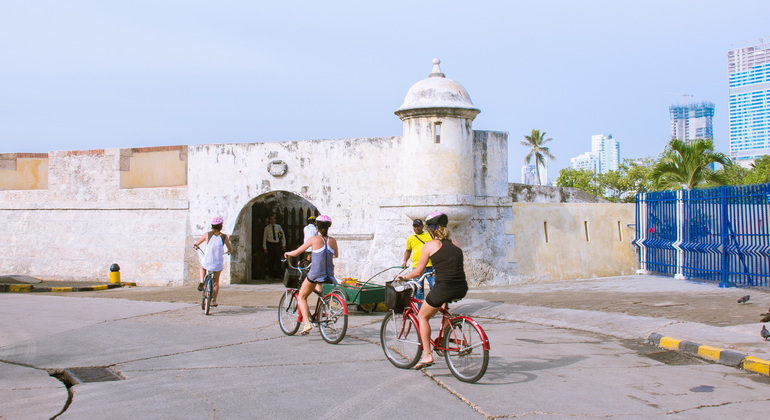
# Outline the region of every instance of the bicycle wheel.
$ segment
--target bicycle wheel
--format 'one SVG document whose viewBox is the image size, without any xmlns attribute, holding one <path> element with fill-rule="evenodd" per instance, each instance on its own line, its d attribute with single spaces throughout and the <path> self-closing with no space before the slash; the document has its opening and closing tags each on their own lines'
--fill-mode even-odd
<svg viewBox="0 0 770 420">
<path fill-rule="evenodd" d="M 279 325 L 282 331 L 287 335 L 293 335 L 298 331 L 300 326 L 299 317 L 298 301 L 291 291 L 287 290 L 282 296 L 279 303 L 278 314 Z"/>
<path fill-rule="evenodd" d="M 344 338 L 347 329 L 348 317 L 345 313 L 345 301 L 336 294 L 330 294 L 324 298 L 322 303 L 317 311 L 321 311 L 319 324 L 321 335 L 326 342 L 332 344 L 337 344 Z"/>
<path fill-rule="evenodd" d="M 212 296 L 212 290 L 213 282 L 211 277 L 207 276 L 204 281 L 203 301 L 202 304 L 206 315 L 210 315 Z"/>
<path fill-rule="evenodd" d="M 404 320 L 403 312 L 390 311 L 383 320 L 380 332 L 381 346 L 387 358 L 394 366 L 405 369 L 411 368 L 415 365 L 422 355 L 422 351 L 417 326 L 413 318 L 408 317 Z"/>
<path fill-rule="evenodd" d="M 446 348 L 445 357 L 447 364 L 453 375 L 463 382 L 474 383 L 484 375 L 488 365 L 489 351 L 484 348 L 481 329 L 466 319 L 459 318 L 451 321 L 451 324 L 446 327 L 443 336 L 442 347 Z"/>
</svg>

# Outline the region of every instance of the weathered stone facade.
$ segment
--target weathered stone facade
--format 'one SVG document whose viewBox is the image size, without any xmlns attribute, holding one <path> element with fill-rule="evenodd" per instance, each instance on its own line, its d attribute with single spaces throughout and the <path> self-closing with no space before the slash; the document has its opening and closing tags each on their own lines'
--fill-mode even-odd
<svg viewBox="0 0 770 420">
<path fill-rule="evenodd" d="M 445 78 L 436 61 L 430 77 L 413 85 L 397 114 L 404 122 L 404 136 L 353 139 L 198 145 L 169 147 L 52 152 L 46 156 L 17 154 L 0 156 L 0 220 L 8 230 L 0 264 L 0 274 L 23 274 L 44 279 L 107 280 L 111 263 L 119 263 L 123 280 L 143 285 L 178 285 L 197 281 L 198 263 L 191 244 L 208 230 L 213 215 L 224 217 L 224 233 L 230 233 L 234 250 L 220 278 L 225 283 L 243 283 L 259 276 L 262 227 L 256 211 L 285 212 L 298 208 L 330 215 L 334 221 L 330 232 L 340 244 L 336 275 L 368 279 L 371 275 L 400 262 L 412 220 L 438 209 L 448 214 L 453 234 L 465 251 L 467 273 L 472 283 L 504 284 L 535 279 L 560 279 L 559 267 L 567 267 L 576 255 L 570 235 L 580 237 L 580 227 L 586 227 L 585 213 L 564 207 L 539 208 L 529 212 L 518 203 L 520 194 L 507 181 L 507 132 L 473 131 L 471 122 L 478 112 L 460 84 Z M 583 263 L 564 271 L 569 276 L 590 276 L 590 269 L 604 275 L 623 274 L 634 269 L 634 250 L 629 240 L 605 243 L 595 238 L 590 246 L 613 248 L 605 253 L 589 249 L 579 255 Z M 610 227 L 633 223 L 633 207 L 619 207 L 590 221 L 592 225 L 610 221 Z M 543 246 L 539 245 L 544 216 L 555 229 L 570 233 Z M 530 202 L 555 201 L 548 189 L 530 194 Z M 592 254 L 604 260 L 605 269 L 585 262 Z M 553 252 L 561 245 L 568 252 Z M 557 201 L 575 201 L 574 194 L 569 198 Z"/>
</svg>

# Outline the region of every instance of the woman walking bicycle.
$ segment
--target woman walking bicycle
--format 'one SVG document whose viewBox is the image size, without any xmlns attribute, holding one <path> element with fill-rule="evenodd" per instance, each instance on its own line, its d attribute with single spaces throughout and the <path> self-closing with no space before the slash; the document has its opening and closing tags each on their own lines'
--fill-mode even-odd
<svg viewBox="0 0 770 420">
<path fill-rule="evenodd" d="M 311 267 L 306 279 L 302 283 L 299 293 L 299 309 L 305 324 L 300 334 L 307 335 L 312 329 L 307 299 L 314 289 L 318 292 L 322 292 L 322 284 L 326 282 L 337 284 L 334 274 L 334 267 L 333 258 L 337 258 L 339 254 L 336 239 L 328 235 L 328 231 L 332 223 L 331 218 L 325 214 L 316 218 L 317 235 L 309 238 L 303 245 L 292 251 L 284 254 L 284 258 L 300 256 L 307 248 L 312 248 Z"/>
<path fill-rule="evenodd" d="M 413 271 L 403 276 L 398 276 L 396 280 L 408 280 L 420 277 L 430 259 L 435 271 L 435 283 L 419 311 L 418 316 L 420 339 L 424 353 L 419 363 L 414 367 L 418 370 L 433 365 L 434 361 L 430 343 L 431 329 L 429 321 L 439 310 L 444 304 L 464 298 L 468 290 L 466 278 L 463 267 L 463 253 L 457 242 L 451 239 L 451 233 L 448 227 L 448 216 L 440 212 L 433 212 L 425 220 L 428 232 L 433 239 L 423 246 L 418 264 Z"/>
</svg>

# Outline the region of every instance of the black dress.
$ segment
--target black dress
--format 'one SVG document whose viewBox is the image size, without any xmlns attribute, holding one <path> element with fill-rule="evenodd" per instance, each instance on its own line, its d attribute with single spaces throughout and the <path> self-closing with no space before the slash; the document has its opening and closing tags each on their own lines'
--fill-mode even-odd
<svg viewBox="0 0 770 420">
<path fill-rule="evenodd" d="M 433 287 L 425 300 L 427 304 L 433 307 L 440 307 L 442 304 L 461 299 L 467 294 L 468 287 L 463 267 L 463 251 L 448 239 L 442 241 L 442 247 L 430 257 L 435 273 L 435 282 Z"/>
</svg>

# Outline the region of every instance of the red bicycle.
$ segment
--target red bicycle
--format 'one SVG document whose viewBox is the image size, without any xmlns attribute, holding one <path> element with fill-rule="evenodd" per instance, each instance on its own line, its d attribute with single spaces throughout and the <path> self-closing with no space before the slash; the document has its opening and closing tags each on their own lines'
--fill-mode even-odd
<svg viewBox="0 0 770 420">
<path fill-rule="evenodd" d="M 348 309 L 344 298 L 334 291 L 325 295 L 313 289 L 313 293 L 317 296 L 317 302 L 314 313 L 310 314 L 310 323 L 319 326 L 322 337 L 327 343 L 336 344 L 342 340 L 346 333 L 348 321 Z M 303 266 L 292 266 L 290 261 L 284 260 L 294 272 L 285 271 L 284 284 L 287 288 L 285 292 L 280 298 L 278 310 L 278 319 L 281 330 L 287 335 L 294 335 L 298 330 L 303 320 L 299 308 L 299 289 L 311 265 Z"/>
<path fill-rule="evenodd" d="M 448 366 L 453 375 L 463 382 L 476 383 L 485 373 L 488 365 L 490 345 L 488 337 L 481 326 L 469 316 L 456 316 L 449 313 L 448 304 L 438 310 L 442 316 L 438 337 L 429 341 L 438 356 L 444 356 Z M 392 307 L 382 322 L 380 331 L 381 345 L 386 357 L 394 366 L 405 369 L 412 368 L 419 360 L 423 351 L 420 340 L 417 305 L 423 301 L 412 298 L 420 283 L 429 274 L 425 273 L 418 281 L 414 279 L 406 282 L 389 282 L 385 293 L 397 294 L 395 298 L 390 299 L 386 295 L 386 302 Z"/>
</svg>

